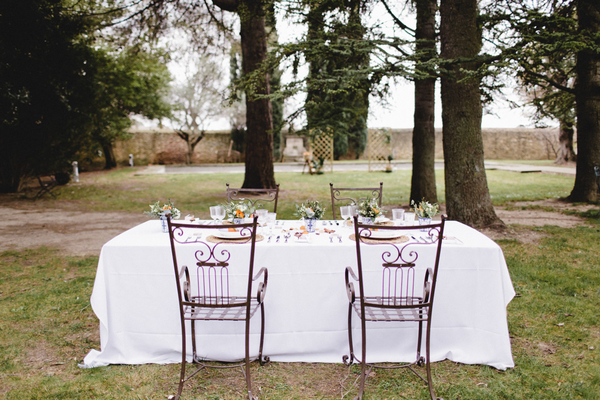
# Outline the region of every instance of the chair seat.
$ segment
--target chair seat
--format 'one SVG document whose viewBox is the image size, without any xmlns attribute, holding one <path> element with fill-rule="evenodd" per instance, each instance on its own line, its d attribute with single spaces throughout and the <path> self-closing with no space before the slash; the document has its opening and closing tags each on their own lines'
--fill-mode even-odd
<svg viewBox="0 0 600 400">
<path fill-rule="evenodd" d="M 386 321 L 390 322 L 397 321 L 427 321 L 427 318 L 429 305 L 422 305 L 423 299 L 420 297 L 399 297 L 393 298 L 376 296 L 378 297 L 365 297 L 365 321 Z M 356 299 L 352 306 L 360 318 L 362 318 L 360 300 Z"/>
<path fill-rule="evenodd" d="M 246 297 L 236 296 L 230 297 L 193 297 L 191 302 L 184 302 L 184 318 L 192 320 L 210 320 L 233 321 L 244 321 L 246 318 L 246 306 L 247 304 Z M 251 299 L 250 310 L 250 317 L 252 317 L 261 305 L 256 299 Z"/>
</svg>

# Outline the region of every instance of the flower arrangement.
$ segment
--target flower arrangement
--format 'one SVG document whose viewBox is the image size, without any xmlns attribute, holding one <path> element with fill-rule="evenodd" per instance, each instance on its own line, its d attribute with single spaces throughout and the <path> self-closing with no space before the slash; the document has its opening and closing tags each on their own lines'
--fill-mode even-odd
<svg viewBox="0 0 600 400">
<path fill-rule="evenodd" d="M 372 199 L 369 199 L 359 202 L 358 207 L 358 212 L 360 216 L 373 219 L 374 221 L 378 217 L 383 215 L 383 211 L 380 208 L 376 198 Z"/>
<path fill-rule="evenodd" d="M 438 213 L 439 209 L 438 203 L 432 204 L 424 200 L 417 204 L 412 200 L 411 204 L 416 215 L 420 218 L 433 218 Z"/>
<path fill-rule="evenodd" d="M 226 218 L 230 220 L 248 218 L 252 216 L 255 211 L 255 207 L 250 200 L 242 200 L 238 201 L 234 201 L 221 205 L 225 208 Z"/>
<path fill-rule="evenodd" d="M 318 201 L 309 201 L 300 205 L 300 206 L 296 205 L 296 214 L 299 218 L 310 219 L 320 219 L 324 216 L 325 207 L 322 207 Z"/>
<path fill-rule="evenodd" d="M 172 219 L 177 219 L 181 216 L 180 210 L 174 207 L 173 202 L 169 199 L 167 203 L 160 207 L 160 201 L 156 201 L 156 203 L 149 205 L 150 211 L 143 212 L 153 218 L 160 218 L 164 216 L 170 212 Z"/>
</svg>

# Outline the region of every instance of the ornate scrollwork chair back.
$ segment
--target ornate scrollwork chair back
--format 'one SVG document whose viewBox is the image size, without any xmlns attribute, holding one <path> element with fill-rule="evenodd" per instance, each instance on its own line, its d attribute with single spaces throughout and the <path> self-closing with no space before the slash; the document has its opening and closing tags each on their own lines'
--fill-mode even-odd
<svg viewBox="0 0 600 400">
<path fill-rule="evenodd" d="M 254 273 L 254 262 L 257 222 L 256 216 L 251 223 L 232 225 L 199 225 L 188 222 L 182 223 L 176 222 L 168 218 L 169 235 L 177 290 L 182 336 L 182 360 L 178 390 L 175 400 L 180 398 L 183 388 L 183 384 L 202 369 L 212 367 L 218 368 L 241 367 L 246 380 L 249 399 L 254 399 L 250 371 L 250 362 L 256 360 L 262 364 L 270 359 L 263 355 L 265 316 L 263 302 L 267 287 L 268 273 L 267 268 L 261 268 L 258 272 Z M 201 356 L 195 334 L 209 321 L 237 321 L 245 323 L 245 348 L 240 362 L 224 366 L 207 364 Z M 251 317 L 260 313 L 260 338 L 257 356 L 251 359 L 249 343 Z M 186 345 L 186 330 L 189 325 L 192 343 L 192 363 L 197 364 L 197 370 L 186 377 L 187 350 Z M 220 239 L 213 236 L 216 230 L 225 229 L 228 233 L 232 228 L 239 232 L 239 238 L 231 239 Z"/>
<path fill-rule="evenodd" d="M 358 399 L 362 399 L 366 378 L 372 368 L 408 368 L 427 384 L 432 399 L 436 399 L 431 375 L 430 350 L 431 319 L 442 246 L 446 217 L 442 215 L 441 222 L 419 227 L 409 226 L 386 226 L 360 224 L 356 215 L 354 219 L 357 262 L 357 272 L 347 266 L 345 273 L 345 283 L 349 301 L 348 318 L 349 354 L 342 357 L 346 366 L 356 362 L 361 364 L 361 372 Z M 416 347 L 416 356 L 413 362 L 394 365 L 379 365 L 366 363 L 366 337 L 367 323 L 386 322 L 418 322 L 418 331 Z M 353 314 L 358 317 L 360 324 L 362 353 L 360 358 L 355 354 L 353 338 L 352 322 Z M 414 233 L 417 228 L 426 228 L 425 237 L 415 240 Z M 425 377 L 413 367 L 425 365 L 426 373 Z M 424 344 L 425 356 L 420 353 Z"/>
<path fill-rule="evenodd" d="M 279 184 L 276 184 L 276 188 L 272 189 L 253 189 L 231 188 L 227 182 L 226 184 L 226 198 L 227 202 L 239 200 L 249 200 L 252 204 L 254 206 L 258 208 L 258 206 L 263 207 L 265 206 L 264 202 L 273 203 L 273 212 L 276 213 L 277 209 L 279 190 Z"/>
<path fill-rule="evenodd" d="M 336 217 L 336 207 L 353 204 L 357 204 L 361 201 L 374 198 L 378 200 L 378 204 L 381 208 L 382 202 L 382 198 L 383 182 L 380 182 L 379 188 L 342 188 L 334 187 L 334 183 L 330 183 L 330 188 L 332 208 L 333 218 L 335 221 Z"/>
</svg>

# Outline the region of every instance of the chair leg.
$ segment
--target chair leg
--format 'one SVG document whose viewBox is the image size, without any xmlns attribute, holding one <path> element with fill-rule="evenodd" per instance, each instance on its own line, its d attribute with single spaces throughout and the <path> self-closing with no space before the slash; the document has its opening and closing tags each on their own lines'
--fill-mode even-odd
<svg viewBox="0 0 600 400">
<path fill-rule="evenodd" d="M 182 331 L 182 358 L 180 376 L 177 395 L 175 396 L 174 400 L 178 400 L 182 394 L 183 386 L 185 380 L 186 358 L 186 351 L 187 353 L 186 343 L 185 320 L 184 322 L 183 320 L 181 325 Z M 193 320 L 192 322 L 192 328 L 193 326 Z"/>
<path fill-rule="evenodd" d="M 269 361 L 269 357 L 265 357 L 263 360 L 263 347 L 264 341 L 265 323 L 265 319 L 264 304 L 261 304 L 261 330 L 260 337 L 259 352 L 258 356 L 259 364 L 262 365 Z"/>
<path fill-rule="evenodd" d="M 359 389 L 359 393 L 357 399 L 360 400 L 363 398 L 364 389 L 366 377 L 366 323 L 364 319 L 364 314 L 361 318 L 361 335 L 362 341 L 361 345 L 362 349 L 361 372 L 361 376 Z"/>
<path fill-rule="evenodd" d="M 426 339 L 426 363 L 427 381 L 430 394 L 432 400 L 436 400 L 436 397 L 434 389 L 432 379 L 431 368 L 430 359 L 431 361 L 430 352 L 430 323 L 428 320 L 427 324 Z"/>
<path fill-rule="evenodd" d="M 416 353 L 416 359 L 417 365 L 422 366 L 422 358 L 420 354 L 421 349 L 422 345 L 423 324 L 423 323 L 422 319 L 418 322 L 419 326 L 418 333 L 418 337 Z"/>
<path fill-rule="evenodd" d="M 351 304 L 349 304 L 348 311 L 348 332 L 349 352 L 349 356 L 344 354 L 343 359 L 344 364 L 349 366 L 353 363 L 356 358 L 354 352 L 353 344 L 352 325 L 352 314 L 353 310 Z"/>
<path fill-rule="evenodd" d="M 249 346 L 250 326 L 250 320 L 248 319 L 246 320 L 245 339 L 245 365 L 244 369 L 247 386 L 248 400 L 254 400 L 252 393 L 252 386 L 250 368 Z"/>
</svg>

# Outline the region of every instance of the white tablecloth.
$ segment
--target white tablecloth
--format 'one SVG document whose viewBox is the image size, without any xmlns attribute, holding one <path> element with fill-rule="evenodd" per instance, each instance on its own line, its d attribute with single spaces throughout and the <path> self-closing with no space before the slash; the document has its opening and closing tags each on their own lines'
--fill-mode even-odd
<svg viewBox="0 0 600 400">
<path fill-rule="evenodd" d="M 101 351 L 91 350 L 84 360 L 84 365 L 90 367 L 112 364 L 177 363 L 181 360 L 180 325 L 173 268 L 168 235 L 160 231 L 159 221 L 148 221 L 121 234 L 105 244 L 102 249 L 91 300 L 93 309 L 100 321 Z M 269 282 L 265 300 L 266 316 L 266 332 L 264 352 L 272 361 L 289 362 L 341 362 L 343 354 L 348 354 L 347 333 L 347 315 L 348 303 L 344 282 L 344 270 L 347 265 L 356 268 L 355 243 L 345 235 L 343 243 L 331 242 L 324 236 L 315 237 L 311 243 L 263 241 L 257 243 L 255 271 L 262 267 L 269 268 Z M 515 294 L 501 248 L 486 236 L 460 222 L 448 221 L 445 236 L 459 238 L 443 244 L 432 325 L 432 361 L 447 359 L 470 364 L 486 364 L 502 370 L 514 366 L 507 324 L 506 307 Z M 378 323 L 369 325 L 367 355 L 370 362 L 414 360 L 416 331 L 411 324 Z M 198 354 L 209 358 L 238 359 L 243 356 L 243 324 L 228 322 L 211 322 L 203 325 Z M 251 343 L 256 347 L 251 351 L 256 355 L 260 316 L 253 318 Z M 359 324 L 355 324 L 355 338 L 360 340 Z M 223 338 L 236 340 L 235 346 Z M 358 341 L 354 347 L 361 353 Z M 188 356 L 191 361 L 191 345 Z"/>
</svg>

